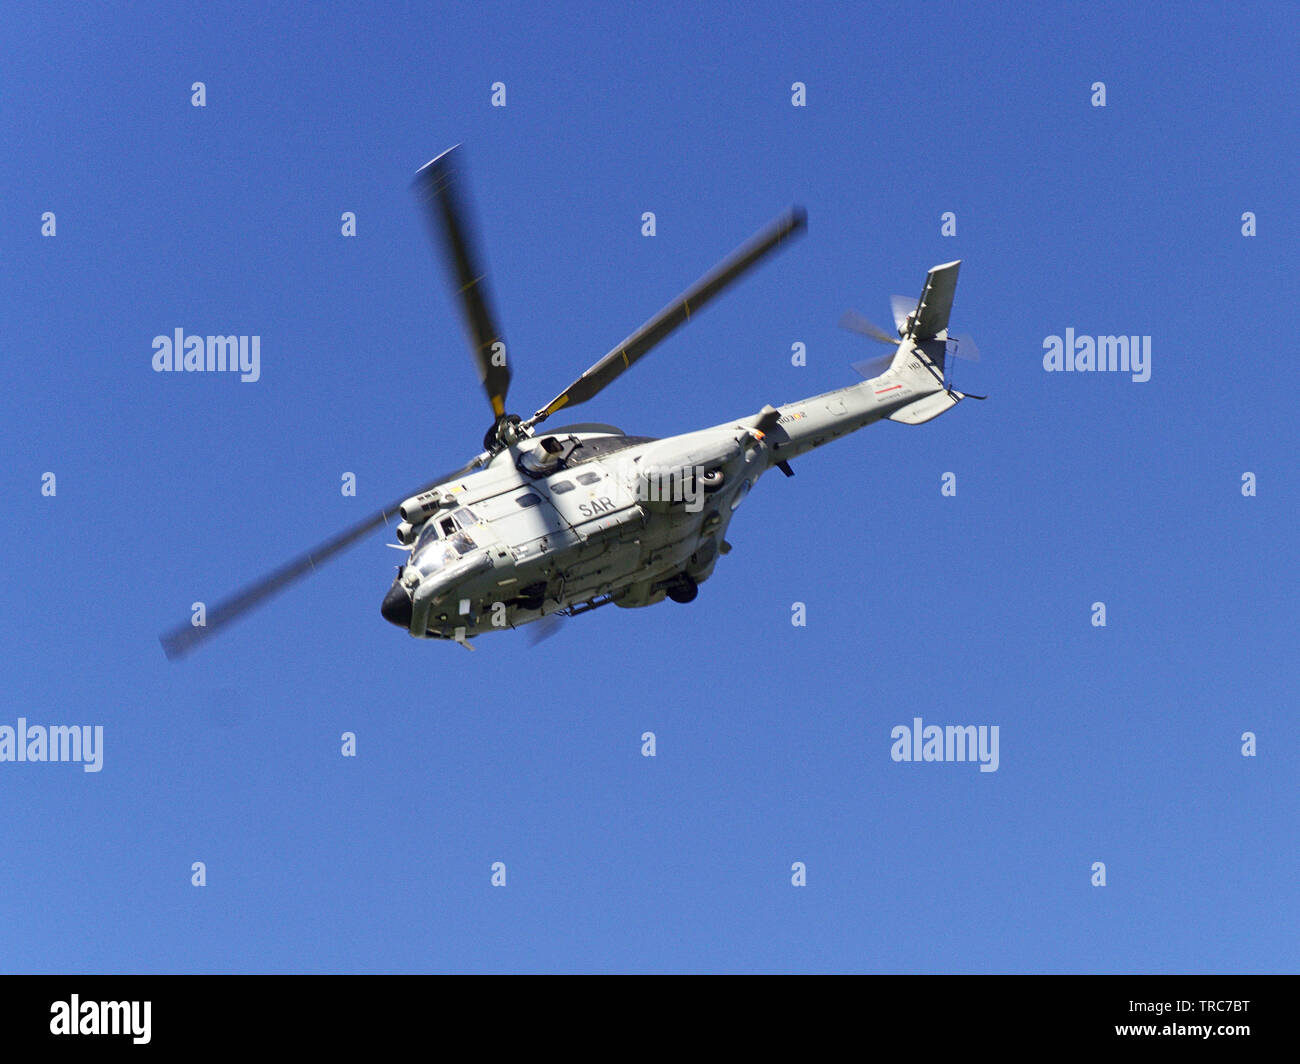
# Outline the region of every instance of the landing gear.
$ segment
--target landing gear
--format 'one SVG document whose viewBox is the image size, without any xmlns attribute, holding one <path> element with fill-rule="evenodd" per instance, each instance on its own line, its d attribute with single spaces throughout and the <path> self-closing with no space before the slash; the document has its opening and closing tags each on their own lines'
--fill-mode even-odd
<svg viewBox="0 0 1300 1064">
<path fill-rule="evenodd" d="M 685 604 L 694 600 L 698 593 L 698 585 L 695 579 L 684 573 L 679 575 L 667 589 L 666 594 L 672 601 Z"/>
</svg>

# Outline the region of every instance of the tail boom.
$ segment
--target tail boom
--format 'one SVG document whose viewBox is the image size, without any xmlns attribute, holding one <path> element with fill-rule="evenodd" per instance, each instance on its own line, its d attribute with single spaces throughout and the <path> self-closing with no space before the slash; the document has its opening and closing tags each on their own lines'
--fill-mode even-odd
<svg viewBox="0 0 1300 1064">
<path fill-rule="evenodd" d="M 770 452 L 770 465 L 780 464 L 876 421 L 886 419 L 909 425 L 922 425 L 956 406 L 966 395 L 945 386 L 945 362 L 947 350 L 947 327 L 960 264 L 959 260 L 931 268 L 916 309 L 906 316 L 898 348 L 885 373 L 854 385 L 766 410 L 739 423 L 762 436 Z"/>
</svg>

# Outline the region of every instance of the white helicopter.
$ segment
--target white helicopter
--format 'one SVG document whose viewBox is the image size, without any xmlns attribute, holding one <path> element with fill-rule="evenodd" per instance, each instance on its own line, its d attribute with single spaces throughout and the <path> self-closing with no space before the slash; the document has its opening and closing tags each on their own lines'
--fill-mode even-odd
<svg viewBox="0 0 1300 1064">
<path fill-rule="evenodd" d="M 663 439 L 627 435 L 613 426 L 590 423 L 540 430 L 551 414 L 594 397 L 715 296 L 784 241 L 807 227 L 803 209 L 793 208 L 629 336 L 527 420 L 505 411 L 511 373 L 458 186 L 454 147 L 419 169 L 414 183 L 436 240 L 448 260 L 478 369 L 495 417 L 479 453 L 466 465 L 376 513 L 206 612 L 205 625 L 183 624 L 160 637 L 168 658 L 177 658 L 395 516 L 397 548 L 408 555 L 382 602 L 382 617 L 418 638 L 453 640 L 470 649 L 474 636 L 557 617 L 578 615 L 607 604 L 638 608 L 664 600 L 689 603 L 730 546 L 724 539 L 733 514 L 759 477 L 773 466 L 792 477 L 791 459 L 882 418 L 916 426 L 938 416 L 969 396 L 951 388 L 944 376 L 948 354 L 978 357 L 968 339 L 949 339 L 947 327 L 960 261 L 931 268 L 918 302 L 894 298 L 895 338 L 850 311 L 840 323 L 897 349 L 881 358 L 854 366 L 867 380 L 831 392 L 773 407 L 702 430 Z"/>
</svg>

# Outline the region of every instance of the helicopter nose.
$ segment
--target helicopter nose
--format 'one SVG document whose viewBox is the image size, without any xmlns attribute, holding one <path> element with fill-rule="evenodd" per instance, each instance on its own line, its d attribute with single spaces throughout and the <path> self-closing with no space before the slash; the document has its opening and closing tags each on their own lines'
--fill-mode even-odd
<svg viewBox="0 0 1300 1064">
<path fill-rule="evenodd" d="M 412 600 L 406 588 L 398 581 L 394 581 L 383 601 L 381 608 L 381 614 L 386 620 L 395 625 L 408 629 L 412 618 Z"/>
</svg>

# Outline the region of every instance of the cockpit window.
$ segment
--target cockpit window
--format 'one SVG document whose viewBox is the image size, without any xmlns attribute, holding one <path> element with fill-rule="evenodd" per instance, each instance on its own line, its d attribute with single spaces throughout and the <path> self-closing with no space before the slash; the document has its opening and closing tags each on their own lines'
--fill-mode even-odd
<svg viewBox="0 0 1300 1064">
<path fill-rule="evenodd" d="M 427 521 L 419 535 L 416 543 L 415 550 L 419 549 L 432 540 L 436 539 L 438 534 L 436 523 L 432 521 Z"/>
<path fill-rule="evenodd" d="M 419 539 L 411 561 L 425 577 L 429 576 L 456 562 L 459 557 L 477 549 L 477 545 L 468 532 L 462 531 L 457 532 L 445 540 L 439 540 L 431 522 Z"/>
</svg>

